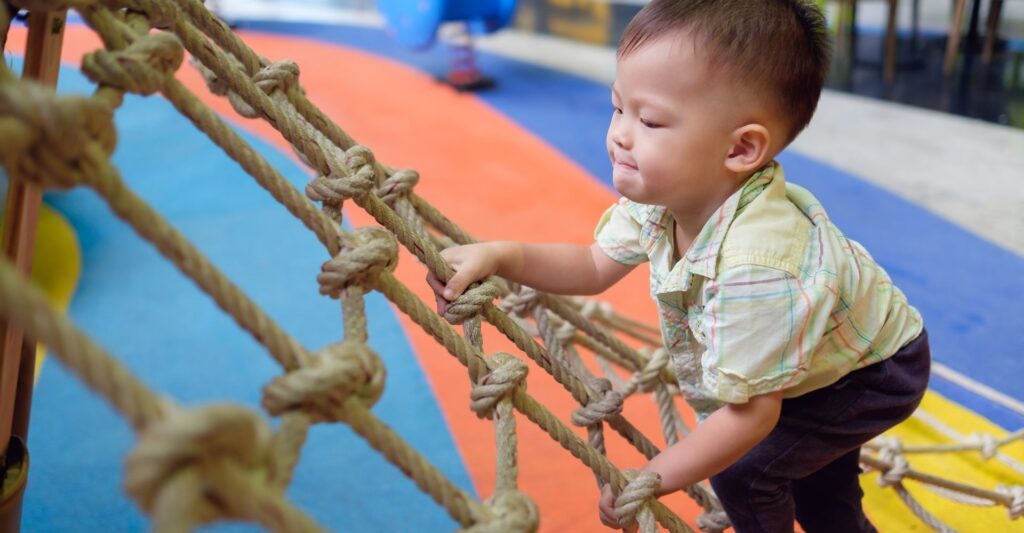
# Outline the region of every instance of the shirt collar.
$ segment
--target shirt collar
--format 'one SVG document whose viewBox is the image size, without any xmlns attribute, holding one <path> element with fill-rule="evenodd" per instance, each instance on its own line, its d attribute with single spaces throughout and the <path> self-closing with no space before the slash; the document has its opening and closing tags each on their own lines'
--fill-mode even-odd
<svg viewBox="0 0 1024 533">
<path fill-rule="evenodd" d="M 722 244 L 728 229 L 738 213 L 760 195 L 760 193 L 777 179 L 779 184 L 784 183 L 783 173 L 779 164 L 773 161 L 756 172 L 733 194 L 715 212 L 705 224 L 684 257 L 674 265 L 670 265 L 668 274 L 656 276 L 661 280 L 655 294 L 685 291 L 689 289 L 693 275 L 698 275 L 711 279 L 716 278 L 718 259 Z M 667 209 L 661 208 L 650 213 L 648 224 L 654 225 L 651 229 L 651 237 L 658 240 L 662 246 L 673 247 L 671 233 L 666 231 L 674 223 Z M 651 268 L 665 268 L 665 265 L 656 265 L 652 263 Z"/>
</svg>

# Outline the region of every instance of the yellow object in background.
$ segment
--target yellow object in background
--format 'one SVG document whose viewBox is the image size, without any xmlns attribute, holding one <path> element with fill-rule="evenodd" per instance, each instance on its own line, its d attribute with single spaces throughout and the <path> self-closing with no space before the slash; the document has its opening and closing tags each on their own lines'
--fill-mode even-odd
<svg viewBox="0 0 1024 533">
<path fill-rule="evenodd" d="M 35 285 L 44 291 L 53 305 L 61 311 L 66 311 L 74 294 L 81 271 L 81 252 L 75 232 L 68 222 L 58 213 L 44 204 L 41 208 L 38 222 L 32 273 L 32 280 Z M 38 379 L 46 348 L 40 345 L 37 349 L 37 354 L 35 374 Z M 0 218 L 0 228 L 2 228 L 2 218 Z"/>
</svg>

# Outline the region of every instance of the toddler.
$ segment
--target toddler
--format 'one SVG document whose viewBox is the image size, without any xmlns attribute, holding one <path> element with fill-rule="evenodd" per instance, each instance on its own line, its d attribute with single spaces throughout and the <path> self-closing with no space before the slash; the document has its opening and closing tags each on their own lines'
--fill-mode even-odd
<svg viewBox="0 0 1024 533">
<path fill-rule="evenodd" d="M 919 403 L 928 383 L 930 354 L 921 317 L 862 246 L 842 235 L 810 192 L 787 182 L 775 157 L 810 122 L 829 68 L 828 37 L 821 12 L 805 0 L 653 0 L 631 21 L 620 42 L 606 145 L 613 167 L 613 185 L 622 197 L 600 218 L 592 245 L 489 242 L 445 249 L 441 254 L 457 272 L 445 283 L 429 277 L 441 311 L 471 283 L 493 274 L 544 291 L 562 294 L 599 294 L 641 263 L 649 262 L 651 294 L 658 306 L 663 337 L 685 399 L 697 412 L 699 424 L 689 436 L 662 452 L 643 468 L 661 475 L 660 496 L 709 478 L 737 533 L 793 531 L 794 519 L 808 532 L 875 531 L 862 511 L 858 456 L 862 444 L 908 417 Z M 599 507 L 603 524 L 621 528 L 612 510 L 614 497 L 606 486 Z"/>
</svg>

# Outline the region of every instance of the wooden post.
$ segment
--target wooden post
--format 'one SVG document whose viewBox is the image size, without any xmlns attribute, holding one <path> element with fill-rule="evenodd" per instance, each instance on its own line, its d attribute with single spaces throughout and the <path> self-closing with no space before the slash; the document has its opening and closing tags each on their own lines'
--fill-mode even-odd
<svg viewBox="0 0 1024 533">
<path fill-rule="evenodd" d="M 38 188 L 30 184 L 12 181 L 9 185 L 2 240 L 4 254 L 25 276 L 30 275 L 33 258 L 37 223 L 42 194 Z M 23 332 L 5 322 L 0 322 L 0 447 L 0 457 L 4 457 L 11 435 L 18 391 L 19 374 L 23 371 L 33 372 L 35 343 L 26 343 Z M 34 12 L 29 14 L 29 30 L 23 74 L 23 78 L 33 79 L 52 87 L 56 85 L 67 10 L 50 12 Z M 31 365 L 25 368 L 22 363 L 23 355 L 28 353 Z M 27 420 L 27 412 L 18 415 L 23 420 Z"/>
<path fill-rule="evenodd" d="M 885 39 L 883 65 L 883 78 L 885 83 L 889 84 L 893 83 L 895 76 L 897 53 L 898 44 L 897 31 L 898 0 L 889 0 L 889 4 L 886 35 Z"/>
<path fill-rule="evenodd" d="M 955 64 L 961 37 L 962 25 L 966 7 L 966 0 L 955 0 L 952 17 L 947 39 L 947 44 L 943 67 L 943 74 L 948 76 L 953 72 Z"/>
</svg>

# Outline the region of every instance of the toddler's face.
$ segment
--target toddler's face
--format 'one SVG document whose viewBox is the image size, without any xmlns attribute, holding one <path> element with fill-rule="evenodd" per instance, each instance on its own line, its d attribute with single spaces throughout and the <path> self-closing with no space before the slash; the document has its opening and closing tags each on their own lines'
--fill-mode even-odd
<svg viewBox="0 0 1024 533">
<path fill-rule="evenodd" d="M 617 66 L 617 77 L 612 87 L 613 112 L 606 138 L 606 144 L 613 166 L 613 183 L 618 192 L 631 200 L 646 204 L 663 205 L 675 210 L 703 210 L 703 202 L 720 192 L 725 160 L 731 146 L 730 135 L 741 111 L 735 97 L 736 91 L 719 75 L 713 75 L 703 59 L 695 50 L 694 41 L 686 36 L 664 36 L 651 41 L 621 59 Z"/>
</svg>

